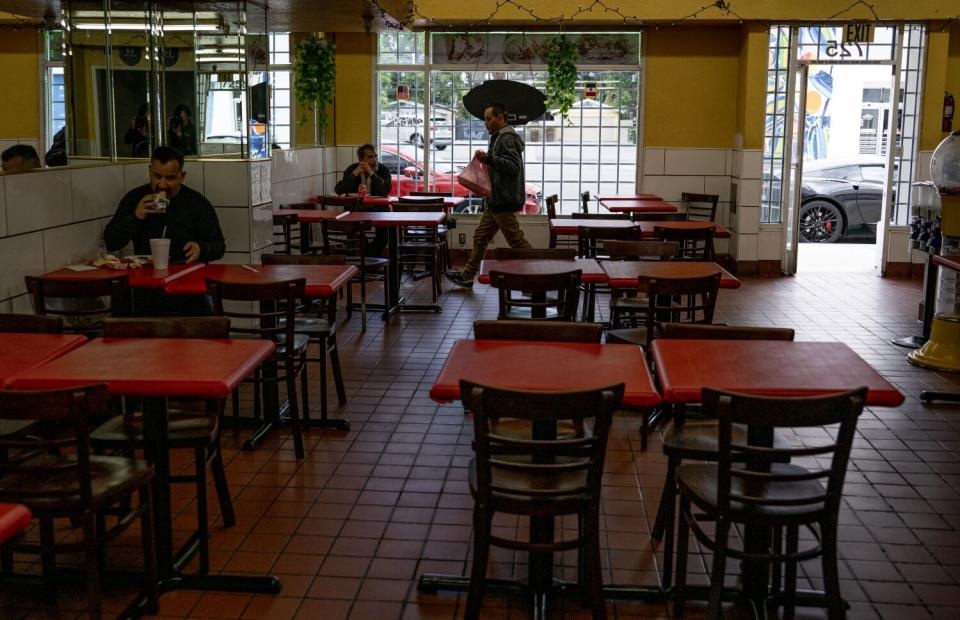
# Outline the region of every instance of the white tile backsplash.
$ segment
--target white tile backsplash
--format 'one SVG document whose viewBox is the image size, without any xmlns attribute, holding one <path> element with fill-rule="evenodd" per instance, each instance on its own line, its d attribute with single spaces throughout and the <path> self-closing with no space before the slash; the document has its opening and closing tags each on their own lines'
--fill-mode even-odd
<svg viewBox="0 0 960 620">
<path fill-rule="evenodd" d="M 739 186 L 738 195 L 740 203 L 738 206 L 759 206 L 760 204 L 762 189 L 762 185 L 760 179 L 741 179 Z"/>
<path fill-rule="evenodd" d="M 70 170 L 72 199 L 73 222 L 79 222 L 112 215 L 124 193 L 124 170 L 119 166 L 104 166 Z"/>
<path fill-rule="evenodd" d="M 7 176 L 4 183 L 5 203 L 7 214 L 7 234 L 12 235 L 68 224 L 72 218 L 70 169 L 53 169 L 49 170 Z"/>
<path fill-rule="evenodd" d="M 133 164 L 126 164 L 122 166 L 124 179 L 124 194 L 136 188 L 149 182 L 149 176 L 148 165 L 145 163 L 135 163 Z M 187 184 L 200 189 L 197 191 L 202 191 L 202 182 L 199 186 L 193 183 L 193 179 L 191 178 L 186 181 Z"/>
<path fill-rule="evenodd" d="M 250 226 L 251 236 L 251 251 L 257 251 L 272 245 L 273 241 L 273 230 L 272 205 L 268 203 L 254 207 L 251 211 L 251 222 Z"/>
<path fill-rule="evenodd" d="M 709 176 L 704 178 L 705 193 L 718 195 L 721 202 L 729 202 L 730 198 L 730 176 Z"/>
<path fill-rule="evenodd" d="M 250 252 L 250 211 L 246 209 L 217 207 L 216 210 L 222 231 L 226 240 L 226 247 L 229 252 Z"/>
<path fill-rule="evenodd" d="M 647 148 L 644 150 L 643 173 L 646 175 L 660 175 L 664 174 L 664 164 L 665 150 L 661 148 Z"/>
<path fill-rule="evenodd" d="M 726 157 L 727 149 L 665 149 L 664 174 L 669 175 L 724 175 L 729 173 L 726 168 Z"/>
<path fill-rule="evenodd" d="M 758 254 L 758 234 L 738 234 L 737 239 L 737 252 L 736 261 L 756 261 Z"/>
<path fill-rule="evenodd" d="M 237 161 L 204 161 L 203 165 L 204 169 L 204 179 L 203 192 L 213 205 L 217 207 L 245 207 L 250 204 L 250 167 L 249 162 Z"/>
<path fill-rule="evenodd" d="M 94 259 L 98 248 L 101 227 L 98 221 L 94 220 L 42 231 L 43 237 L 44 259 L 44 271 L 49 271 L 61 268 L 69 264 L 78 264 Z"/>
<path fill-rule="evenodd" d="M 757 256 L 757 260 L 781 260 L 783 249 L 782 234 L 781 230 L 761 230 L 758 235 Z"/>
<path fill-rule="evenodd" d="M 4 193 L 5 179 L 0 175 L 0 237 L 6 236 L 7 232 L 7 222 Z"/>
<path fill-rule="evenodd" d="M 736 228 L 739 233 L 754 234 L 759 233 L 759 214 L 760 208 L 755 206 L 740 206 L 737 213 L 738 217 Z"/>
<path fill-rule="evenodd" d="M 24 281 L 25 275 L 36 275 L 43 272 L 44 261 L 42 232 L 29 233 L 0 239 L 0 263 L 3 267 L 0 271 L 0 299 L 6 299 L 20 295 L 26 292 Z"/>
<path fill-rule="evenodd" d="M 762 151 L 758 150 L 743 150 L 742 155 L 741 168 L 739 177 L 745 179 L 760 179 L 762 170 Z"/>
<path fill-rule="evenodd" d="M 642 191 L 656 194 L 662 197 L 666 201 L 680 201 L 682 192 L 704 193 L 705 185 L 703 176 L 644 176 L 642 183 Z"/>
</svg>

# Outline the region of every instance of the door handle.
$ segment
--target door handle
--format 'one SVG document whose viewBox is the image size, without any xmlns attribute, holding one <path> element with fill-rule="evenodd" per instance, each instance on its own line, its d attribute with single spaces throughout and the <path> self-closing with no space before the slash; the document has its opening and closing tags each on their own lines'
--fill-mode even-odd
<svg viewBox="0 0 960 620">
<path fill-rule="evenodd" d="M 855 190 L 859 190 L 859 185 L 855 184 L 853 186 L 852 184 L 852 189 Z"/>
</svg>

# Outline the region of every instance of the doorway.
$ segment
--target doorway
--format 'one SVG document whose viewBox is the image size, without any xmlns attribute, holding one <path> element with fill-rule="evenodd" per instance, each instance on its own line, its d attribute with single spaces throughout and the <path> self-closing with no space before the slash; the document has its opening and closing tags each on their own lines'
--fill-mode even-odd
<svg viewBox="0 0 960 620">
<path fill-rule="evenodd" d="M 855 39 L 841 26 L 819 27 L 776 26 L 771 29 L 767 98 L 767 135 L 765 140 L 761 224 L 780 224 L 784 243 L 782 266 L 783 273 L 868 272 L 884 274 L 890 225 L 906 225 L 910 213 L 911 186 L 917 157 L 919 100 L 926 30 L 920 25 L 871 26 L 869 37 Z"/>
</svg>

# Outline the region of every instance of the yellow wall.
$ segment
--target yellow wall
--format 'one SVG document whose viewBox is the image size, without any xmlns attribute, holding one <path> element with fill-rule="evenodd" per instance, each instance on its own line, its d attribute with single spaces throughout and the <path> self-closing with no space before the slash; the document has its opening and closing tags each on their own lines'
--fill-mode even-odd
<svg viewBox="0 0 960 620">
<path fill-rule="evenodd" d="M 734 136 L 737 130 L 738 88 L 741 40 L 739 27 L 663 28 L 647 32 L 646 57 L 644 127 L 644 145 L 648 147 L 677 147 L 728 148 L 734 146 Z"/>
<path fill-rule="evenodd" d="M 332 144 L 361 144 L 374 141 L 373 109 L 375 99 L 373 74 L 376 60 L 376 35 L 364 33 L 337 33 L 335 37 L 337 74 L 336 79 L 334 138 Z"/>
<path fill-rule="evenodd" d="M 765 121 L 767 76 L 769 49 L 769 37 L 767 29 L 757 24 L 742 26 L 741 50 L 739 60 L 737 122 L 737 132 L 741 137 L 740 147 L 746 149 L 759 149 L 763 147 L 763 141 Z"/>
<path fill-rule="evenodd" d="M 954 24 L 950 32 L 950 42 L 948 52 L 948 59 L 946 71 L 945 89 L 954 95 L 955 104 L 960 104 L 960 24 Z M 955 113 L 953 124 L 953 131 L 960 130 L 960 115 Z M 939 120 L 942 116 L 942 101 L 941 103 L 941 110 L 937 117 Z"/>
<path fill-rule="evenodd" d="M 0 32 L 0 64 L 3 68 L 4 82 L 4 89 L 0 104 L 0 138 L 40 139 L 41 134 L 41 108 L 40 61 L 41 57 L 40 38 L 38 32 L 33 29 Z"/>
</svg>

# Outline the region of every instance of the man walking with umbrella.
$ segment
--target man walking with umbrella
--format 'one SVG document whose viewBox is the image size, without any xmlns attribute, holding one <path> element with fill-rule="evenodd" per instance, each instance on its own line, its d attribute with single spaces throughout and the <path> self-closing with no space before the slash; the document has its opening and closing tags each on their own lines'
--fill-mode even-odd
<svg viewBox="0 0 960 620">
<path fill-rule="evenodd" d="M 495 102 L 487 105 L 484 111 L 484 123 L 491 136 L 488 151 L 477 150 L 474 157 L 487 165 L 491 186 L 491 193 L 485 198 L 482 216 L 474 234 L 472 251 L 466 264 L 461 271 L 450 271 L 445 275 L 452 283 L 462 288 L 471 289 L 488 245 L 499 229 L 512 248 L 531 248 L 530 243 L 526 240 L 516 215 L 523 207 L 526 199 L 523 155 L 524 143 L 513 127 L 507 124 L 505 104 Z"/>
</svg>

